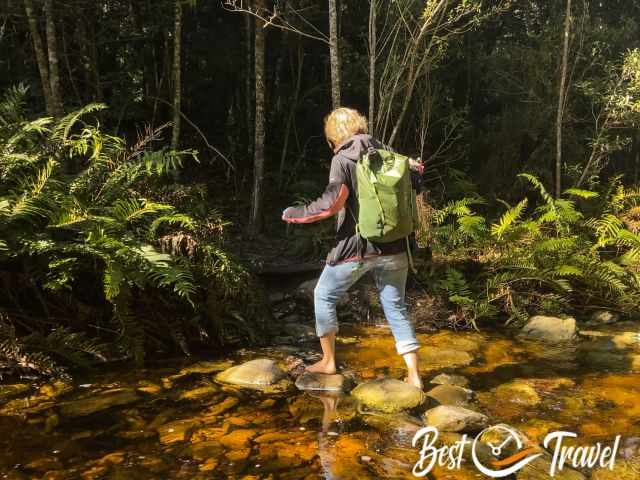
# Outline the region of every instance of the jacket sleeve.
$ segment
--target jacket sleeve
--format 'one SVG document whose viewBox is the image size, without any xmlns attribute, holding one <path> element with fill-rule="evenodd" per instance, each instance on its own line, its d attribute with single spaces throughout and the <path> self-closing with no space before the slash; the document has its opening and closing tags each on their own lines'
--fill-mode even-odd
<svg viewBox="0 0 640 480">
<path fill-rule="evenodd" d="M 334 157 L 332 161 L 329 183 L 320 197 L 313 202 L 305 206 L 297 207 L 289 207 L 283 213 L 282 220 L 289 223 L 311 223 L 326 219 L 338 213 L 344 206 L 350 192 L 347 183 L 346 174 L 338 158 Z"/>
</svg>

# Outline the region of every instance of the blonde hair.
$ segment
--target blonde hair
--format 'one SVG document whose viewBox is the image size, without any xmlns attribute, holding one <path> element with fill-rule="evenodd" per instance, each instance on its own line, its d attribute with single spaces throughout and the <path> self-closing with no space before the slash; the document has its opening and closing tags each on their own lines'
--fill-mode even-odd
<svg viewBox="0 0 640 480">
<path fill-rule="evenodd" d="M 324 118 L 324 128 L 326 139 L 334 150 L 340 145 L 351 137 L 357 134 L 362 134 L 368 132 L 367 122 L 366 118 L 354 109 L 342 107 L 334 110 Z"/>
</svg>

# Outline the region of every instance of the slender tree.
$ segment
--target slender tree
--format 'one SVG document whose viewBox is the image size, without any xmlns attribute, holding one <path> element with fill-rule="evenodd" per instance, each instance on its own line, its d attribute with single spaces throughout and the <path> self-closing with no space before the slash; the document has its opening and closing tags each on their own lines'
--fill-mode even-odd
<svg viewBox="0 0 640 480">
<path fill-rule="evenodd" d="M 340 61 L 338 35 L 338 30 L 337 11 L 336 0 L 329 0 L 329 7 L 330 55 L 331 83 L 332 105 L 334 109 L 339 107 L 341 103 Z"/>
<path fill-rule="evenodd" d="M 246 35 L 245 52 L 245 111 L 247 131 L 247 154 L 250 159 L 253 155 L 254 138 L 253 129 L 254 126 L 253 121 L 253 88 L 252 83 L 253 65 L 254 61 L 252 48 L 253 34 L 253 20 L 252 15 L 245 15 L 245 37 Z"/>
<path fill-rule="evenodd" d="M 368 33 L 369 47 L 369 116 L 368 120 L 369 126 L 369 131 L 372 135 L 374 132 L 375 120 L 375 102 L 376 72 L 377 37 L 376 22 L 377 9 L 376 0 L 370 0 L 369 25 Z"/>
<path fill-rule="evenodd" d="M 254 236 L 262 232 L 263 224 L 262 214 L 263 208 L 264 149 L 265 139 L 265 81 L 264 77 L 265 71 L 265 21 L 256 16 L 254 23 L 255 27 L 254 54 L 255 63 L 254 67 L 255 77 L 255 108 L 254 173 L 252 204 L 249 231 L 250 235 Z M 256 11 L 263 11 L 265 7 L 265 0 L 255 0 Z"/>
<path fill-rule="evenodd" d="M 562 183 L 561 179 L 562 169 L 562 127 L 567 89 L 566 84 L 568 65 L 569 43 L 571 28 L 571 0 L 566 0 L 566 10 L 564 22 L 563 48 L 562 52 L 557 114 L 556 125 L 556 147 L 555 170 L 555 196 L 559 197 L 561 193 Z"/>
<path fill-rule="evenodd" d="M 175 0 L 174 7 L 174 45 L 173 68 L 174 91 L 173 112 L 172 149 L 177 150 L 179 146 L 181 122 L 182 78 L 182 19 L 183 15 L 182 4 L 182 0 Z"/>
<path fill-rule="evenodd" d="M 47 45 L 49 64 L 49 76 L 51 88 L 51 96 L 53 115 L 59 117 L 64 113 L 59 66 L 59 55 L 58 51 L 53 0 L 44 0 Z"/>
<path fill-rule="evenodd" d="M 38 22 L 37 17 L 34 11 L 32 0 L 24 0 L 25 9 L 36 57 L 37 66 L 39 71 L 47 115 L 54 116 L 54 109 L 52 99 L 51 86 L 49 76 L 49 70 L 47 56 L 38 27 Z"/>
</svg>

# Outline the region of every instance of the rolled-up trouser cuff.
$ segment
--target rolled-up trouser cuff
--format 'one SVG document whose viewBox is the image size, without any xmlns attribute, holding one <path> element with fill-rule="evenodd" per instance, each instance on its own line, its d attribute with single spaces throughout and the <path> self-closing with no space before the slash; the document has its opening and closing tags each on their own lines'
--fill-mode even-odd
<svg viewBox="0 0 640 480">
<path fill-rule="evenodd" d="M 320 325 L 317 321 L 316 326 L 316 333 L 318 337 L 323 337 L 331 333 L 338 333 L 338 327 L 335 325 L 325 324 L 327 325 Z"/>
<path fill-rule="evenodd" d="M 421 347 L 417 340 L 409 340 L 396 343 L 396 350 L 399 355 L 404 355 L 416 351 Z"/>
</svg>

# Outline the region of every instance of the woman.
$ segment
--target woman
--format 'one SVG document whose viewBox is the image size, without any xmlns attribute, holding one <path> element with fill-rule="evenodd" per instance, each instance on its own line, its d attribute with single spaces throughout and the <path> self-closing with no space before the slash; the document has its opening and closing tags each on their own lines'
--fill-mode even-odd
<svg viewBox="0 0 640 480">
<path fill-rule="evenodd" d="M 306 371 L 330 374 L 336 374 L 335 341 L 338 330 L 336 307 L 338 301 L 366 272 L 373 272 L 384 312 L 395 339 L 397 353 L 403 357 L 408 370 L 407 381 L 421 390 L 423 386 L 419 373 L 417 352 L 419 346 L 405 303 L 405 288 L 408 271 L 407 238 L 388 243 L 375 243 L 367 240 L 355 232 L 359 209 L 357 193 L 356 163 L 370 148 L 385 149 L 383 144 L 367 134 L 367 121 L 358 111 L 347 108 L 337 108 L 326 117 L 324 125 L 326 139 L 334 154 L 331 164 L 329 183 L 321 197 L 305 207 L 289 207 L 283 212 L 282 219 L 290 223 L 310 223 L 325 219 L 337 214 L 337 243 L 328 255 L 326 264 L 314 292 L 316 331 L 320 339 L 323 355 L 320 361 L 308 367 Z"/>
</svg>

